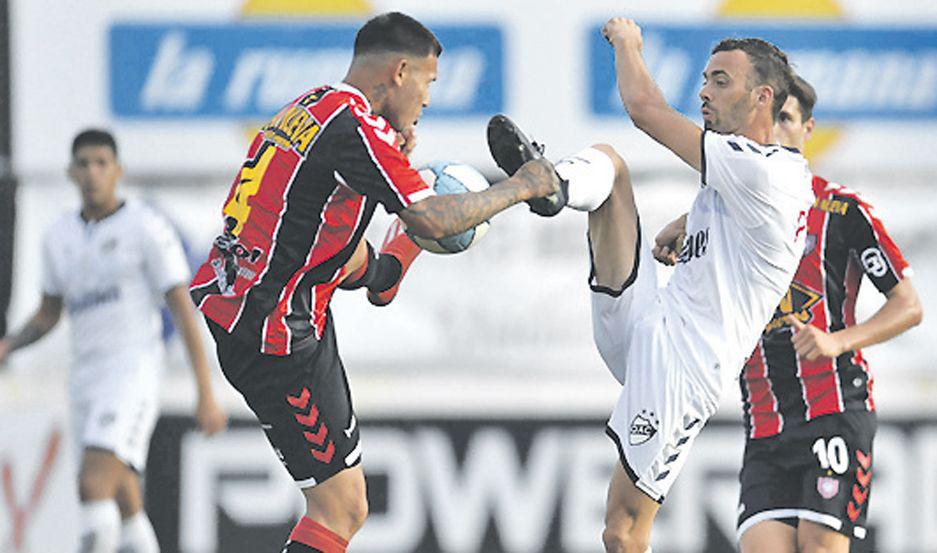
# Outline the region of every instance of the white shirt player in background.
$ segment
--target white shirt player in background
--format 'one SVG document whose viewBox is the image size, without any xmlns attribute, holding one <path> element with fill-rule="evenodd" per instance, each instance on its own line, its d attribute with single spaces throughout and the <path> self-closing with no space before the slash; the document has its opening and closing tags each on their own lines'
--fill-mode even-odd
<svg viewBox="0 0 937 553">
<path fill-rule="evenodd" d="M 628 169 L 621 157 L 609 146 L 600 144 L 556 163 L 555 170 L 567 183 L 569 207 L 588 212 L 594 335 L 600 354 L 623 388 L 606 430 L 618 448 L 621 463 L 615 465 L 608 495 L 604 542 L 607 552 L 643 553 L 649 550 L 652 526 L 660 505 L 680 471 L 697 434 L 716 409 L 724 383 L 735 378 L 791 282 L 804 248 L 806 213 L 813 199 L 804 157 L 775 143 L 773 123 L 786 97 L 792 74 L 785 55 L 772 45 L 757 39 L 725 40 L 714 49 L 705 70 L 701 98 L 705 131 L 670 107 L 652 79 L 643 60 L 641 30 L 633 20 L 614 17 L 602 30 L 615 52 L 616 71 L 621 98 L 635 125 L 701 173 L 701 187 L 689 213 L 679 217 L 658 233 L 653 250 L 641 232 Z M 666 287 L 658 288 L 654 259 L 677 266 Z"/>
<path fill-rule="evenodd" d="M 210 435 L 223 429 L 228 421 L 213 397 L 209 371 L 187 289 L 189 272 L 179 239 L 166 221 L 147 206 L 117 197 L 116 186 L 122 174 L 113 137 L 105 131 L 91 129 L 78 134 L 74 140 L 69 175 L 81 192 L 82 210 L 65 215 L 49 229 L 44 239 L 42 297 L 39 309 L 20 331 L 0 340 L 0 363 L 12 351 L 36 342 L 56 325 L 64 308 L 70 319 L 72 359 L 69 380 L 72 435 L 81 454 L 78 485 L 81 502 L 81 553 L 154 552 L 159 550 L 154 532 L 144 511 L 140 478 L 144 469 L 149 442 L 158 414 L 158 387 L 164 363 L 160 309 L 165 301 L 185 343 L 198 385 L 197 420 L 202 431 Z"/>
</svg>

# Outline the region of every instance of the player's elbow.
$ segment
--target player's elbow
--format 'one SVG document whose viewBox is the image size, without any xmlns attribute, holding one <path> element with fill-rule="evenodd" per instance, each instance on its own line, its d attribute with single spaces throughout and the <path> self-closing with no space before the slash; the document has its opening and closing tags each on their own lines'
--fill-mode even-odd
<svg viewBox="0 0 937 553">
<path fill-rule="evenodd" d="M 651 133 L 652 115 L 655 109 L 659 107 L 651 97 L 638 97 L 632 98 L 624 102 L 625 107 L 632 121 L 637 128 L 647 133 Z"/>
<path fill-rule="evenodd" d="M 909 301 L 907 308 L 907 315 L 909 322 L 909 328 L 919 325 L 923 319 L 923 308 L 920 301 L 916 296 Z"/>
</svg>

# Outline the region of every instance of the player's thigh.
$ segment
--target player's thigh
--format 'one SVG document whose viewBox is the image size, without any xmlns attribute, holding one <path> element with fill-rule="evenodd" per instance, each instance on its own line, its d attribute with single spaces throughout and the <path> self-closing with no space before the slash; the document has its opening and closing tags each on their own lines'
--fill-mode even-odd
<svg viewBox="0 0 937 553">
<path fill-rule="evenodd" d="M 607 544 L 627 544 L 638 547 L 642 553 L 649 543 L 654 520 L 661 505 L 644 492 L 637 488 L 620 463 L 615 463 L 607 497 L 604 540 Z"/>
<path fill-rule="evenodd" d="M 751 526 L 742 534 L 739 544 L 742 553 L 798 553 L 797 544 L 797 529 L 793 526 L 777 520 L 765 520 Z"/>
<path fill-rule="evenodd" d="M 799 553 L 848 553 L 850 549 L 850 539 L 841 533 L 834 530 L 828 526 L 820 524 L 807 520 L 801 520 L 797 529 L 797 540 Z"/>
<path fill-rule="evenodd" d="M 610 196 L 599 208 L 588 214 L 588 233 L 594 270 L 594 279 L 598 285 L 612 289 L 620 289 L 632 274 L 639 244 L 640 233 L 638 215 L 630 176 L 624 163 L 610 147 L 598 145 L 595 148 L 610 156 L 616 168 L 615 179 Z"/>
</svg>

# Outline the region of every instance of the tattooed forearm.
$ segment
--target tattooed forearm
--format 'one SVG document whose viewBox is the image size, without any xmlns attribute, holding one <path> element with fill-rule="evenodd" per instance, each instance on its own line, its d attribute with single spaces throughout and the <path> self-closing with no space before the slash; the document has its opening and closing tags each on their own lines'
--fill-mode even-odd
<svg viewBox="0 0 937 553">
<path fill-rule="evenodd" d="M 481 192 L 452 195 L 433 196 L 410 206 L 400 214 L 401 219 L 405 222 L 412 232 L 420 236 L 434 239 L 457 234 L 475 226 L 507 208 L 523 200 L 521 188 L 506 183 L 502 185 L 497 185 Z"/>
</svg>

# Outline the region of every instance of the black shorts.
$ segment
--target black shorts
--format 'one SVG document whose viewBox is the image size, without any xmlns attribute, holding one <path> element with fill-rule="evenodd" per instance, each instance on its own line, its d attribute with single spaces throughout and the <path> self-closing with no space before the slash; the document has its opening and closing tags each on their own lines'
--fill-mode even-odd
<svg viewBox="0 0 937 553">
<path fill-rule="evenodd" d="M 326 480 L 344 469 L 360 464 L 361 455 L 358 426 L 354 413 L 346 375 L 338 354 L 332 321 L 328 321 L 321 340 L 300 348 L 285 356 L 264 355 L 254 347 L 229 334 L 220 326 L 209 320 L 208 325 L 216 342 L 218 359 L 225 377 L 242 395 L 258 419 L 270 443 L 290 474 L 301 488 L 313 486 Z"/>
<path fill-rule="evenodd" d="M 738 537 L 753 525 L 765 520 L 777 520 L 796 527 L 800 520 L 807 520 L 827 526 L 851 538 L 863 539 L 866 535 L 865 523 L 870 496 L 872 473 L 872 445 L 877 425 L 875 414 L 866 412 L 847 412 L 822 416 L 810 422 L 772 437 L 747 441 L 740 477 L 741 487 L 738 524 Z"/>
</svg>

